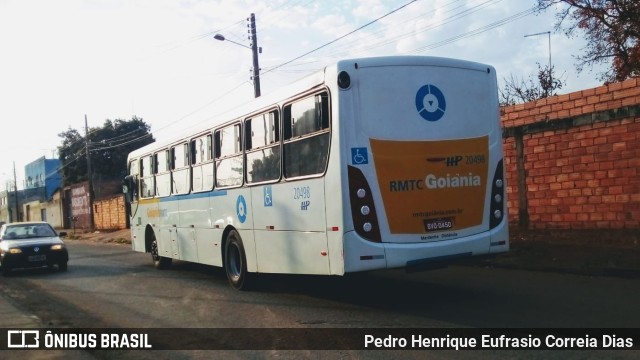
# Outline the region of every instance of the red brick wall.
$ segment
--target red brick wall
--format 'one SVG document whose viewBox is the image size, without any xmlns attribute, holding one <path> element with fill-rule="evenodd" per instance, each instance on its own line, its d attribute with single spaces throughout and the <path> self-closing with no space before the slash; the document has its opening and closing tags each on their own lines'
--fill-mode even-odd
<svg viewBox="0 0 640 360">
<path fill-rule="evenodd" d="M 505 159 L 509 214 L 509 220 L 514 225 L 529 229 L 640 229 L 640 79 L 632 79 L 622 82 L 502 108 L 502 121 L 504 129 Z M 523 156 L 518 159 L 518 146 Z"/>
<path fill-rule="evenodd" d="M 107 199 L 98 200 L 94 201 L 94 223 L 97 230 L 110 230 L 127 229 L 127 216 L 124 195 L 120 194 Z"/>
</svg>

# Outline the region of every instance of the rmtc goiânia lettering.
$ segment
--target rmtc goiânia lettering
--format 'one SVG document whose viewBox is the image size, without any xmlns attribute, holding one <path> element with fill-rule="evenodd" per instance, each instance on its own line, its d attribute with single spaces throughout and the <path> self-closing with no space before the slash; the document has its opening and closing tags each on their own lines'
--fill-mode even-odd
<svg viewBox="0 0 640 360">
<path fill-rule="evenodd" d="M 389 185 L 389 189 L 391 192 L 404 191 L 409 191 L 429 189 L 451 188 L 464 187 L 481 186 L 481 177 L 472 173 L 465 175 L 456 174 L 454 175 L 447 174 L 444 176 L 439 176 L 432 174 L 428 174 L 425 179 L 398 180 L 390 181 Z"/>
</svg>

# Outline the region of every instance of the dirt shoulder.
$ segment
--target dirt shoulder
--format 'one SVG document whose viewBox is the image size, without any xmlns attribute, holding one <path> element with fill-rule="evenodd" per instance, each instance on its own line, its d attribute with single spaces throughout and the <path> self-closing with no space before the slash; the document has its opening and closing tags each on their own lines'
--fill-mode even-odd
<svg viewBox="0 0 640 360">
<path fill-rule="evenodd" d="M 500 254 L 491 259 L 473 260 L 465 263 L 474 266 L 483 266 L 516 269 L 580 274 L 598 276 L 609 276 L 633 278 L 640 278 L 640 231 L 596 231 L 592 230 L 578 231 L 559 231 L 553 230 L 520 232 L 511 230 L 511 248 L 508 253 Z M 67 239 L 74 240 L 127 245 L 131 243 L 131 236 L 130 229 L 123 230 L 87 232 L 80 230 L 63 230 L 68 232 Z"/>
<path fill-rule="evenodd" d="M 485 266 L 531 270 L 570 273 L 599 276 L 610 276 L 636 278 L 640 278 L 640 232 L 636 230 L 548 230 L 524 231 L 510 230 L 510 251 L 482 263 Z"/>
<path fill-rule="evenodd" d="M 131 229 L 125 229 L 110 231 L 97 231 L 91 232 L 80 230 L 67 229 L 65 230 L 60 230 L 67 232 L 66 240 L 74 240 L 91 241 L 103 243 L 131 244 Z"/>
</svg>

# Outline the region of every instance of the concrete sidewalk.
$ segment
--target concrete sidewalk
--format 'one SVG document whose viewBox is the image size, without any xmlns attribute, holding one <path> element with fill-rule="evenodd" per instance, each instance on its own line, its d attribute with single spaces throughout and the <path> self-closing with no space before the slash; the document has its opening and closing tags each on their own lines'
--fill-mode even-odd
<svg viewBox="0 0 640 360">
<path fill-rule="evenodd" d="M 14 304 L 6 289 L 2 287 L 0 281 L 0 288 L 2 291 L 0 294 L 0 329 L 17 330 L 44 328 L 46 327 L 38 317 L 34 315 L 26 314 Z M 44 360 L 92 360 L 96 358 L 89 353 L 81 350 L 19 350 L 2 350 L 2 357 L 5 359 L 21 359 Z M 9 344 L 1 344 L 0 348 L 4 348 Z M 2 334 L 3 339 L 8 334 Z"/>
<path fill-rule="evenodd" d="M 21 329 L 38 328 L 43 326 L 41 320 L 35 315 L 24 314 L 22 310 L 18 309 L 8 298 L 10 295 L 3 293 L 0 296 L 0 328 L 6 328 L 13 329 L 11 328 Z M 3 292 L 7 290 L 3 289 Z"/>
</svg>

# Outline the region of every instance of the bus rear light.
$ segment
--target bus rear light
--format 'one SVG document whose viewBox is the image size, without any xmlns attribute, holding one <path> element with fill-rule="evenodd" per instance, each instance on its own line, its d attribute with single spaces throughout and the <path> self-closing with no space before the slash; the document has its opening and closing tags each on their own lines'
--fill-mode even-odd
<svg viewBox="0 0 640 360">
<path fill-rule="evenodd" d="M 493 183 L 491 196 L 490 217 L 490 230 L 496 227 L 503 221 L 503 212 L 504 206 L 503 202 L 504 196 L 504 179 L 503 160 L 500 160 L 496 168 L 493 179 Z"/>
<path fill-rule="evenodd" d="M 361 170 L 353 166 L 348 166 L 349 192 L 351 211 L 354 227 L 357 234 L 368 241 L 377 242 L 381 242 L 380 228 L 370 186 Z"/>
</svg>

